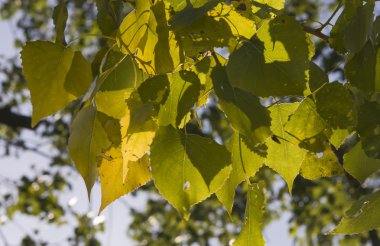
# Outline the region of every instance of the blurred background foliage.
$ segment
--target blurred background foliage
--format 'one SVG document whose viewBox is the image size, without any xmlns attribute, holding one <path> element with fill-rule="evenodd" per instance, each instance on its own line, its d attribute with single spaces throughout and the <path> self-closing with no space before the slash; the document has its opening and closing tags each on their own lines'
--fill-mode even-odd
<svg viewBox="0 0 380 246">
<path fill-rule="evenodd" d="M 63 193 L 69 194 L 73 188 L 71 177 L 75 171 L 67 153 L 68 124 L 72 113 L 69 108 L 63 111 L 54 120 L 47 119 L 43 121 L 34 129 L 30 129 L 30 113 L 29 96 L 21 70 L 18 50 L 28 40 L 53 40 L 52 19 L 53 9 L 57 2 L 48 0 L 1 0 L 0 5 L 0 18 L 11 25 L 15 51 L 12 57 L 0 57 L 0 165 L 15 169 L 19 168 L 8 160 L 24 156 L 28 153 L 33 153 L 47 159 L 49 164 L 44 166 L 25 163 L 29 170 L 18 179 L 11 179 L 0 174 L 0 242 L 8 246 L 10 238 L 2 232 L 1 227 L 9 223 L 20 224 L 15 215 L 21 214 L 37 218 L 40 222 L 56 227 L 69 225 L 70 235 L 62 241 L 56 242 L 46 241 L 40 238 L 38 224 L 20 225 L 19 233 L 23 235 L 20 245 L 101 245 L 98 235 L 104 231 L 104 219 L 89 212 L 79 213 L 73 207 L 76 201 L 63 202 L 61 198 Z M 256 178 L 264 179 L 266 183 L 268 208 L 266 213 L 265 224 L 278 219 L 285 212 L 290 213 L 289 226 L 289 235 L 294 238 L 295 245 L 362 245 L 366 244 L 379 245 L 379 241 L 377 231 L 351 236 L 327 236 L 322 233 L 332 229 L 349 205 L 349 201 L 373 190 L 380 182 L 376 175 L 369 179 L 364 189 L 349 176 L 308 181 L 299 176 L 295 182 L 292 197 L 287 191 L 285 183 L 269 169 L 262 168 Z M 125 228 L 125 233 L 139 245 L 228 245 L 241 229 L 241 222 L 244 215 L 246 187 L 240 186 L 237 191 L 233 212 L 229 216 L 214 196 L 194 208 L 190 222 L 184 222 L 170 205 L 158 196 L 152 185 L 148 185 L 132 195 L 147 194 L 146 207 L 138 210 L 126 204 L 132 218 L 131 226 Z M 103 5 L 102 0 L 67 0 L 69 15 L 69 22 L 66 31 L 66 40 L 73 41 L 76 47 L 84 51 L 89 61 L 94 58 L 97 50 L 107 46 L 107 41 L 101 37 L 102 29 L 107 30 L 109 15 L 96 9 Z M 339 1 L 291 0 L 286 3 L 286 11 L 306 25 L 317 27 L 336 6 Z M 210 127 L 203 134 L 211 136 L 222 142 L 231 135 L 231 129 L 226 119 L 210 98 L 208 106 L 199 111 L 199 118 Z M 343 57 L 329 48 L 327 44 L 315 39 L 316 49 L 314 60 L 335 80 L 345 81 L 342 67 Z M 133 8 L 134 0 L 115 0 L 117 23 Z M 188 130 L 199 133 L 198 124 L 188 125 Z M 31 231 L 22 228 L 36 226 Z"/>
</svg>

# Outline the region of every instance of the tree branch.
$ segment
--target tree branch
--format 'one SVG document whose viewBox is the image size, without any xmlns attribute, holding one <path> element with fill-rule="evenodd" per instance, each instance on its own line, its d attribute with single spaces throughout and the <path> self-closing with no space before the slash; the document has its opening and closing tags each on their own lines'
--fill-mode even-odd
<svg viewBox="0 0 380 246">
<path fill-rule="evenodd" d="M 322 33 L 321 30 L 312 28 L 307 26 L 304 26 L 303 24 L 303 30 L 308 33 L 313 35 L 323 40 L 328 43 L 329 43 L 329 41 L 330 37 Z"/>
<path fill-rule="evenodd" d="M 14 129 L 19 128 L 23 128 L 32 129 L 31 124 L 31 118 L 27 116 L 24 116 L 16 114 L 12 112 L 11 111 L 10 107 L 3 107 L 5 108 L 0 108 L 0 124 L 3 124 L 8 126 Z"/>
</svg>

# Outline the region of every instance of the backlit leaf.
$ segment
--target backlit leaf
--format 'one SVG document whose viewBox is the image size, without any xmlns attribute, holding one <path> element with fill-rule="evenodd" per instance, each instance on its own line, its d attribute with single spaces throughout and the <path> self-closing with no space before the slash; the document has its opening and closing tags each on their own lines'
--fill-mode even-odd
<svg viewBox="0 0 380 246">
<path fill-rule="evenodd" d="M 101 161 L 98 169 L 99 173 L 102 195 L 101 203 L 100 212 L 111 203 L 120 197 L 129 193 L 133 191 L 139 187 L 147 183 L 151 178 L 151 174 L 149 170 L 149 159 L 146 155 L 137 161 L 133 162 L 129 162 L 129 171 L 126 177 L 123 182 L 122 172 L 123 166 L 123 160 L 120 147 L 111 147 L 108 151 L 104 153 L 104 156 Z"/>
<path fill-rule="evenodd" d="M 313 137 L 322 132 L 326 127 L 325 121 L 323 119 L 316 110 L 315 104 L 313 100 L 309 98 L 305 98 L 299 105 L 297 109 L 290 118 L 290 120 L 286 123 L 285 127 L 285 131 L 293 136 L 300 141 Z"/>
<path fill-rule="evenodd" d="M 378 209 L 380 205 L 380 190 L 371 194 L 363 196 L 358 201 L 354 202 L 349 210 L 345 212 L 344 216 L 340 222 L 334 230 L 329 233 L 332 234 L 354 234 L 375 229 L 380 227 L 380 210 Z"/>
<path fill-rule="evenodd" d="M 357 131 L 361 139 L 363 148 L 366 154 L 371 158 L 380 159 L 380 151 L 379 153 L 380 145 L 380 105 L 374 102 L 367 102 L 360 107 L 358 115 L 358 122 Z"/>
<path fill-rule="evenodd" d="M 200 82 L 198 78 L 195 73 L 186 71 L 181 71 L 171 74 L 167 74 L 167 79 L 170 83 L 170 91 L 166 100 L 164 104 L 161 105 L 158 117 L 158 123 L 163 126 L 171 124 L 171 125 L 176 126 L 180 125 L 182 119 L 195 104 L 199 96 L 200 86 Z"/>
<path fill-rule="evenodd" d="M 32 122 L 33 127 L 43 118 L 55 113 L 59 110 L 63 109 L 67 104 L 75 99 L 79 92 L 85 93 L 87 91 L 82 88 L 89 88 L 92 81 L 91 75 L 91 71 L 83 59 L 82 55 L 60 45 L 45 41 L 36 41 L 32 42 L 28 42 L 21 52 L 23 70 L 31 95 L 31 99 L 33 107 Z M 76 71 L 76 78 L 70 74 L 70 70 Z M 77 80 L 80 78 L 85 78 L 90 80 Z M 71 91 L 71 92 L 66 91 L 66 87 Z"/>
<path fill-rule="evenodd" d="M 318 156 L 318 155 L 313 153 L 309 153 L 306 155 L 301 167 L 300 173 L 304 178 L 312 180 L 318 179 L 324 177 L 329 177 L 344 174 L 344 171 L 341 165 L 340 165 L 336 156 L 330 149 L 324 151 L 322 156 Z"/>
<path fill-rule="evenodd" d="M 258 184 L 249 185 L 247 196 L 247 200 L 245 214 L 245 222 L 242 230 L 240 234 L 236 240 L 233 245 L 236 246 L 253 246 L 251 245 L 260 246 L 265 246 L 265 241 L 262 234 L 263 226 L 263 222 L 265 201 L 265 197 L 263 193 L 263 182 Z"/>
<path fill-rule="evenodd" d="M 270 115 L 272 119 L 272 124 L 271 128 L 273 133 L 280 138 L 276 141 L 269 139 L 266 143 L 268 149 L 267 154 L 267 158 L 265 164 L 272 169 L 281 175 L 287 183 L 290 192 L 291 192 L 293 185 L 294 178 L 298 175 L 303 161 L 306 154 L 306 150 L 300 148 L 297 143 L 288 141 L 292 138 L 284 129 L 285 125 L 288 120 L 290 115 L 295 111 L 298 105 L 299 104 L 295 103 L 291 104 L 281 104 L 273 105 L 270 109 Z"/>
<path fill-rule="evenodd" d="M 362 148 L 362 144 L 363 143 L 359 142 L 347 153 L 344 156 L 344 169 L 351 175 L 356 179 L 362 183 L 364 182 L 366 178 L 376 171 L 380 169 L 380 160 L 371 158 L 366 155 Z"/>
<path fill-rule="evenodd" d="M 372 43 L 372 41 L 368 41 L 366 45 L 348 61 L 345 67 L 346 76 L 350 83 L 359 88 L 366 91 L 371 91 L 380 92 L 380 53 L 376 47 Z"/>
<path fill-rule="evenodd" d="M 181 58 L 179 51 L 179 45 L 175 39 L 174 35 L 167 25 L 168 13 L 164 1 L 156 1 L 153 5 L 150 1 L 142 0 L 136 0 L 136 9 L 129 13 L 120 25 L 117 37 L 117 43 L 122 52 L 129 55 L 136 54 L 137 60 L 141 69 L 149 74 L 158 74 L 173 71 L 180 63 Z"/>
<path fill-rule="evenodd" d="M 216 144 L 213 140 L 195 135 L 187 134 L 175 129 L 171 126 L 160 127 L 152 144 L 151 151 L 151 157 L 152 173 L 155 184 L 162 196 L 172 204 L 185 219 L 189 218 L 190 207 L 202 201 L 218 190 L 224 183 L 228 177 L 231 170 L 230 161 L 230 154 L 223 146 Z"/>
<path fill-rule="evenodd" d="M 76 166 L 79 172 L 85 181 L 88 193 L 90 196 L 91 189 L 94 184 L 97 177 L 98 176 L 97 167 L 98 158 L 106 151 L 111 144 L 104 129 L 101 124 L 97 119 L 97 110 L 91 106 L 88 106 L 80 111 L 73 120 L 71 127 L 71 133 L 69 138 L 68 147 L 70 155 Z"/>
<path fill-rule="evenodd" d="M 317 110 L 319 114 L 323 117 L 330 127 L 334 129 L 346 129 L 351 127 L 356 124 L 357 116 L 352 96 L 348 90 L 342 85 L 338 82 L 333 82 L 324 86 L 317 92 L 315 97 L 316 101 Z"/>
<path fill-rule="evenodd" d="M 250 42 L 245 42 L 239 49 L 231 54 L 227 67 L 228 75 L 232 86 L 241 88 L 250 92 L 257 96 L 267 96 L 302 95 L 306 87 L 309 65 L 309 61 L 313 53 L 313 49 L 310 45 L 309 37 L 305 33 L 299 23 L 292 17 L 281 15 L 272 20 L 265 20 L 257 33 Z"/>
<path fill-rule="evenodd" d="M 229 143 L 227 147 L 231 152 L 232 170 L 230 176 L 226 181 L 220 190 L 216 192 L 218 198 L 224 205 L 229 213 L 231 214 L 233 206 L 234 201 L 235 191 L 237 187 L 242 181 L 247 180 L 251 177 L 255 175 L 257 171 L 261 168 L 264 162 L 265 158 L 261 156 L 249 149 L 242 139 L 238 133 L 235 133 Z"/>
<path fill-rule="evenodd" d="M 218 66 L 213 69 L 211 76 L 213 81 L 215 91 L 219 99 L 219 103 L 222 109 L 225 113 L 235 129 L 243 135 L 245 136 L 251 146 L 255 146 L 260 143 L 264 142 L 271 134 L 270 128 L 270 119 L 268 110 L 260 104 L 259 98 L 249 93 L 238 88 L 233 88 L 230 84 L 224 67 Z"/>
</svg>

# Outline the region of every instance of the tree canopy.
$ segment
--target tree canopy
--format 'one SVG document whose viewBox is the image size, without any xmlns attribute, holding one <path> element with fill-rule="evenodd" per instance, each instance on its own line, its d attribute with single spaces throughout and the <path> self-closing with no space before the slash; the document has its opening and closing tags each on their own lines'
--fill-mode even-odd
<svg viewBox="0 0 380 246">
<path fill-rule="evenodd" d="M 380 244 L 376 229 L 380 227 L 378 176 L 377 172 L 380 168 L 380 51 L 380 19 L 375 12 L 376 0 L 335 1 L 316 5 L 313 1 L 174 0 L 98 1 L 87 5 L 81 1 L 60 1 L 51 12 L 55 32 L 53 36 L 32 38 L 25 32 L 26 43 L 22 43 L 20 76 L 25 79 L 33 109 L 31 118 L 13 113 L 10 109 L 21 102 L 8 100 L 0 110 L 1 123 L 8 126 L 6 131 L 17 132 L 19 128 L 43 129 L 49 137 L 61 134 L 59 146 L 67 163 L 71 160 L 82 177 L 89 196 L 95 183 L 99 180 L 102 192 L 100 213 L 115 200 L 138 189 L 156 190 L 165 201 L 154 199 L 148 201 L 148 215 L 160 210 L 160 232 L 151 236 L 144 213 L 135 211 L 131 237 L 146 245 L 181 244 L 209 244 L 208 238 L 220 237 L 220 244 L 245 245 L 265 245 L 262 228 L 277 215 L 273 206 L 277 201 L 292 211 L 291 229 L 300 243 L 313 244 L 370 242 L 374 245 Z M 216 229 L 208 231 L 197 222 L 211 219 L 212 214 L 221 221 L 223 233 L 218 234 Z M 188 238 L 177 239 L 168 230 L 187 230 Z M 11 14 L 18 9 L 10 2 L 5 3 L 2 15 Z M 34 28 L 41 29 L 49 21 L 44 18 Z M 303 225 L 307 235 L 297 236 L 297 231 Z M 88 7 L 97 10 L 81 11 L 80 3 Z M 330 9 L 321 18 L 320 8 Z M 56 129 L 61 125 L 58 132 L 49 133 L 49 127 Z M 89 27 L 79 19 L 93 21 Z M 234 230 L 227 229 L 228 223 L 234 223 Z M 325 19 L 320 24 L 314 18 Z M 83 14 L 77 21 L 74 15 Z M 287 185 L 278 188 L 283 180 Z M 55 121 L 47 117 L 55 114 Z M 200 231 L 207 234 L 203 240 Z"/>
</svg>

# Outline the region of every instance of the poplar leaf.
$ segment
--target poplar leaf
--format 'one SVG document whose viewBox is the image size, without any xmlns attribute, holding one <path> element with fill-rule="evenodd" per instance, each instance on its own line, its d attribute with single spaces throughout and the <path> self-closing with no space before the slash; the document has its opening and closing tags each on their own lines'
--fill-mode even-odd
<svg viewBox="0 0 380 246">
<path fill-rule="evenodd" d="M 296 142 L 292 142 L 292 137 L 285 131 L 284 126 L 288 120 L 290 115 L 294 113 L 298 105 L 296 102 L 292 104 L 283 104 L 273 105 L 270 109 L 270 115 L 272 119 L 272 131 L 275 135 L 280 137 L 277 142 L 271 139 L 266 142 L 267 148 L 268 146 L 267 156 L 265 164 L 281 175 L 287 183 L 290 192 L 292 191 L 293 183 L 295 178 L 298 174 L 300 170 L 303 161 L 306 154 L 306 150 L 300 148 Z"/>
<path fill-rule="evenodd" d="M 380 105 L 375 102 L 367 102 L 361 106 L 359 110 L 358 117 L 357 131 L 359 135 L 362 142 L 362 146 L 367 156 L 372 157 L 370 158 L 380 159 L 380 151 L 379 153 L 380 145 Z"/>
<path fill-rule="evenodd" d="M 133 91 L 133 89 L 123 89 L 125 90 L 111 91 L 98 91 L 95 96 L 95 101 L 97 108 L 97 110 L 103 113 L 116 119 L 120 119 L 124 116 L 127 105 L 126 100 L 129 98 Z"/>
<path fill-rule="evenodd" d="M 224 67 L 216 66 L 213 70 L 211 77 L 212 78 L 215 92 L 220 100 L 219 103 L 222 109 L 225 113 L 235 129 L 245 136 L 250 146 L 255 146 L 265 141 L 270 136 L 271 132 L 269 128 L 270 126 L 270 119 L 268 110 L 260 104 L 259 98 L 241 89 L 232 87 L 230 84 Z"/>
<path fill-rule="evenodd" d="M 313 100 L 309 98 L 305 98 L 299 105 L 297 109 L 290 117 L 289 121 L 286 124 L 284 130 L 294 136 L 297 140 L 302 141 L 306 139 L 312 138 L 320 133 L 326 128 L 326 124 L 323 118 L 317 112 L 315 104 Z"/>
<path fill-rule="evenodd" d="M 355 234 L 363 232 L 372 230 L 380 227 L 380 213 L 379 209 L 380 203 L 380 190 L 371 194 L 363 196 L 357 201 L 353 203 L 350 209 L 346 211 L 344 216 L 335 229 L 328 234 Z"/>
<path fill-rule="evenodd" d="M 98 175 L 97 168 L 98 158 L 108 149 L 111 144 L 103 127 L 97 118 L 97 110 L 91 106 L 88 107 L 84 108 L 77 114 L 72 123 L 71 128 L 71 132 L 68 143 L 68 147 L 70 155 L 78 170 L 85 182 L 89 197 L 92 188 Z"/>
<path fill-rule="evenodd" d="M 129 163 L 138 161 L 140 159 L 150 150 L 150 146 L 156 133 L 157 123 L 153 119 L 154 110 L 151 104 L 146 104 L 141 101 L 137 94 L 133 94 L 127 101 L 127 106 L 124 111 L 124 115 L 120 120 L 120 130 L 122 139 L 121 148 L 123 159 L 123 181 L 127 177 L 129 170 Z"/>
<path fill-rule="evenodd" d="M 297 95 L 302 95 L 306 88 L 309 66 L 309 61 L 313 53 L 313 49 L 309 38 L 302 29 L 299 23 L 292 17 L 282 15 L 276 17 L 272 20 L 265 20 L 256 34 L 250 41 L 244 42 L 240 48 L 231 54 L 227 67 L 228 76 L 232 86 L 246 90 L 257 96 L 274 96 Z"/>
<path fill-rule="evenodd" d="M 338 82 L 334 82 L 329 84 L 324 85 L 321 89 L 318 90 L 315 96 L 316 101 L 317 111 L 324 119 L 331 128 L 336 129 L 347 129 L 355 125 L 357 120 L 357 113 L 355 109 L 354 102 L 352 96 L 348 90 L 342 85 Z"/>
<path fill-rule="evenodd" d="M 308 153 L 303 161 L 301 168 L 300 173 L 304 178 L 311 180 L 315 180 L 324 177 L 328 177 L 345 174 L 342 167 L 339 163 L 335 154 L 330 149 L 326 149 L 322 154 L 322 156 L 318 156 L 317 154 L 313 153 Z"/>
<path fill-rule="evenodd" d="M 233 206 L 235 193 L 237 187 L 242 181 L 247 180 L 255 175 L 262 166 L 265 160 L 265 158 L 254 152 L 246 146 L 242 138 L 238 133 L 235 133 L 227 146 L 231 153 L 232 170 L 230 176 L 226 181 L 220 190 L 216 192 L 217 197 L 223 204 L 227 210 L 228 213 L 231 214 Z"/>
<path fill-rule="evenodd" d="M 245 214 L 245 222 L 242 230 L 240 234 L 236 240 L 233 245 L 236 246 L 253 246 L 251 245 L 260 246 L 265 246 L 265 241 L 262 234 L 263 226 L 265 199 L 263 191 L 263 183 L 249 185 L 247 195 L 247 200 Z"/>
<path fill-rule="evenodd" d="M 64 47 L 60 44 L 56 44 L 45 41 L 33 41 L 26 44 L 21 53 L 23 72 L 27 81 L 31 95 L 31 99 L 33 107 L 32 120 L 32 126 L 34 126 L 43 118 L 55 113 L 59 110 L 63 109 L 66 105 L 75 99 L 75 95 L 84 94 L 89 87 L 92 81 L 91 71 L 81 54 L 73 51 Z M 73 73 L 77 73 L 77 76 L 73 76 Z"/>
<path fill-rule="evenodd" d="M 152 144 L 151 149 L 151 159 L 152 173 L 155 184 L 162 196 L 172 204 L 185 219 L 189 218 L 190 208 L 194 205 L 204 200 L 219 189 L 228 177 L 231 171 L 231 161 L 229 152 L 223 146 L 219 145 L 210 139 L 201 137 L 197 135 L 185 134 L 169 125 L 165 127 L 160 127 Z"/>
<path fill-rule="evenodd" d="M 360 182 L 363 183 L 366 179 L 368 177 L 375 172 L 380 169 L 380 160 L 371 158 L 366 155 L 362 147 L 362 143 L 359 142 L 347 153 L 344 156 L 344 169 L 351 175 Z"/>
<path fill-rule="evenodd" d="M 165 102 L 161 105 L 158 117 L 158 124 L 164 126 L 171 124 L 171 125 L 176 126 L 180 125 L 183 118 L 195 104 L 199 96 L 200 86 L 200 82 L 198 78 L 195 73 L 186 71 L 181 71 L 171 74 L 167 74 L 167 80 L 170 82 L 169 89 L 170 90 Z"/>
<path fill-rule="evenodd" d="M 120 197 L 129 193 L 133 191 L 141 186 L 146 184 L 151 178 L 151 174 L 149 170 L 149 159 L 147 155 L 138 160 L 133 162 L 129 162 L 129 171 L 123 182 L 123 175 L 122 171 L 123 167 L 123 160 L 121 152 L 120 146 L 118 147 L 111 147 L 108 151 L 104 153 L 104 156 L 101 161 L 98 169 L 100 178 L 101 190 L 102 194 L 100 212 L 102 212 L 104 208 Z"/>
<path fill-rule="evenodd" d="M 119 28 L 116 38 L 117 43 L 121 51 L 125 54 L 131 55 L 135 54 L 138 59 L 136 59 L 139 64 L 140 68 L 149 74 L 159 74 L 173 71 L 180 63 L 181 59 L 179 45 L 175 39 L 174 34 L 169 29 L 167 22 L 169 16 L 167 2 L 161 1 L 156 1 L 153 5 L 150 1 L 142 0 L 136 0 L 136 9 L 130 12 L 124 19 Z"/>
</svg>

